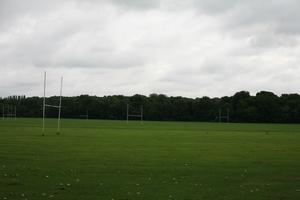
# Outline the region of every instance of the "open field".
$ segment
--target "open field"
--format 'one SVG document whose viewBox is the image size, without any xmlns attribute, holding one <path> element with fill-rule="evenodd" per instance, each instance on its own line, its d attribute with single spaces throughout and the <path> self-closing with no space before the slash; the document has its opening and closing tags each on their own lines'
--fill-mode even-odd
<svg viewBox="0 0 300 200">
<path fill-rule="evenodd" d="M 300 199 L 300 125 L 233 124 L 167 122 L 144 122 L 143 126 L 136 122 L 130 122 L 128 126 L 125 121 L 69 120 L 62 120 L 62 135 L 56 135 L 56 120 L 47 120 L 46 136 L 41 136 L 41 119 L 20 119 L 16 120 L 0 120 L 0 199 L 27 200 L 57 199 L 64 200 L 70 199 L 75 200 L 107 200 L 136 199 L 149 200 L 172 199 L 184 200 L 209 199 L 213 200 L 220 199 L 252 200 L 267 199 L 271 200 L 282 199 Z"/>
</svg>

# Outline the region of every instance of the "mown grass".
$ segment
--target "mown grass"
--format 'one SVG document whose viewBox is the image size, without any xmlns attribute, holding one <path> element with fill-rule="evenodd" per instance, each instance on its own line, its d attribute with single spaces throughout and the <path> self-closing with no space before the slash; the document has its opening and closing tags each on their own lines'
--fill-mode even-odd
<svg viewBox="0 0 300 200">
<path fill-rule="evenodd" d="M 139 199 L 148 200 L 173 199 L 183 200 L 210 199 L 246 199 L 258 200 L 263 199 L 300 199 L 300 125 L 242 124 L 194 123 L 172 122 L 146 122 L 142 125 L 137 122 L 131 122 L 127 125 L 125 121 L 75 120 L 62 120 L 62 134 L 56 135 L 56 121 L 48 118 L 45 136 L 41 136 L 41 119 L 23 119 L 11 120 L 0 120 L 0 199 L 27 200 L 57 199 L 64 200 L 70 199 L 111 200 Z"/>
</svg>

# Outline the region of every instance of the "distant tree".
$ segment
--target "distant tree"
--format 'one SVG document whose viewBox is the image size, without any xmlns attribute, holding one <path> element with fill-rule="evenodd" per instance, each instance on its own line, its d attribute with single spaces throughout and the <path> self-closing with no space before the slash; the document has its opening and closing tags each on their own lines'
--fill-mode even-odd
<svg viewBox="0 0 300 200">
<path fill-rule="evenodd" d="M 192 99 L 179 96 L 175 97 L 169 97 L 163 94 L 151 94 L 147 96 L 137 94 L 132 96 L 126 96 L 118 95 L 98 97 L 96 96 L 83 95 L 72 97 L 62 97 L 62 117 L 69 118 L 77 118 L 89 111 L 89 118 L 102 119 L 126 119 L 126 104 L 131 104 L 133 111 L 140 112 L 140 106 L 144 107 L 144 118 L 147 120 L 163 120 L 186 121 L 215 121 L 220 108 L 225 115 L 227 109 L 230 109 L 230 122 L 251 122 L 296 123 L 300 122 L 300 94 L 283 94 L 280 97 L 271 92 L 264 91 L 258 92 L 255 96 L 251 96 L 249 92 L 245 91 L 241 91 L 231 96 L 227 96 L 220 98 L 213 98 L 205 97 Z M 18 116 L 23 117 L 41 117 L 42 113 L 42 106 L 43 98 L 39 97 L 26 97 L 23 95 L 16 95 L 5 98 L 0 98 L 0 105 L 16 105 L 18 108 Z M 56 117 L 58 113 L 56 109 L 47 108 L 47 117 Z M 46 99 L 49 104 L 57 104 L 60 97 L 54 96 Z"/>
<path fill-rule="evenodd" d="M 282 120 L 281 117 L 280 100 L 278 96 L 271 92 L 263 91 L 256 94 L 255 103 L 255 104 L 257 111 L 257 118 L 258 122 L 279 122 Z"/>
</svg>

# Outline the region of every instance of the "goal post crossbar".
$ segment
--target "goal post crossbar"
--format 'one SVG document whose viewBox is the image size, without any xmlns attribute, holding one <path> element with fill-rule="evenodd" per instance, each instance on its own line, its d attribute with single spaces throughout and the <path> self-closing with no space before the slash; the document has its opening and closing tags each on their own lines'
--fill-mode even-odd
<svg viewBox="0 0 300 200">
<path fill-rule="evenodd" d="M 52 105 L 46 104 L 45 107 L 51 107 L 56 108 L 60 108 L 60 106 Z"/>
</svg>

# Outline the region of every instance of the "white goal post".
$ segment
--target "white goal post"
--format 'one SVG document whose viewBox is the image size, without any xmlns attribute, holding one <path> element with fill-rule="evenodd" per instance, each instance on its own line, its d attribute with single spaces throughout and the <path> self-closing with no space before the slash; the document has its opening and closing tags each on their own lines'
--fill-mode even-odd
<svg viewBox="0 0 300 200">
<path fill-rule="evenodd" d="M 222 114 L 222 110 L 220 107 L 219 111 L 218 120 L 220 122 L 222 122 L 222 119 L 225 119 L 228 124 L 230 117 L 229 111 L 230 112 L 228 108 L 226 110 L 226 115 L 224 115 Z"/>
<path fill-rule="evenodd" d="M 2 119 L 4 120 L 6 118 L 14 118 L 16 121 L 17 114 L 17 110 L 16 106 L 7 105 L 3 104 L 2 109 Z"/>
<path fill-rule="evenodd" d="M 44 84 L 43 101 L 43 115 L 42 132 L 43 136 L 45 133 L 45 129 L 46 107 L 58 108 L 58 113 L 57 130 L 57 134 L 61 133 L 60 132 L 60 127 L 61 111 L 61 105 L 62 95 L 62 91 L 63 77 L 61 77 L 60 88 L 59 105 L 54 105 L 46 104 L 46 79 L 47 75 L 46 74 L 46 70 L 44 73 Z"/>
<path fill-rule="evenodd" d="M 140 119 L 141 124 L 143 124 L 143 106 L 140 107 L 140 114 L 130 114 L 130 111 L 129 106 L 131 105 L 127 104 L 127 115 L 126 119 L 127 125 L 129 121 L 129 117 L 141 118 Z"/>
</svg>

